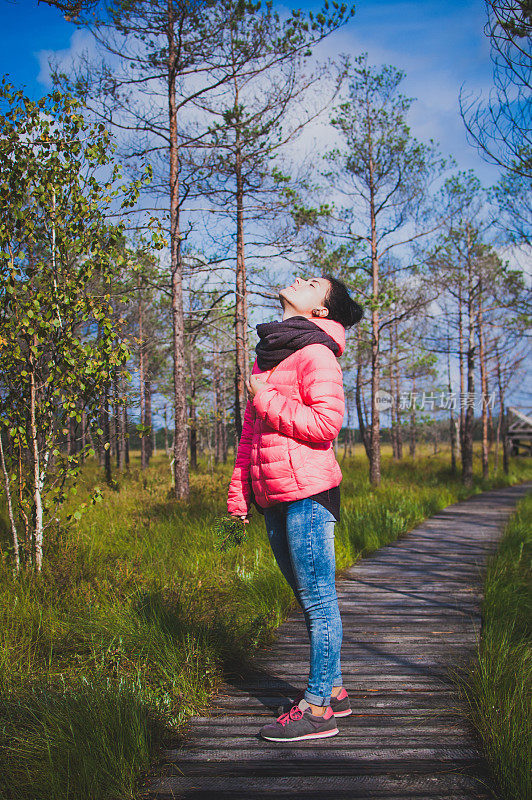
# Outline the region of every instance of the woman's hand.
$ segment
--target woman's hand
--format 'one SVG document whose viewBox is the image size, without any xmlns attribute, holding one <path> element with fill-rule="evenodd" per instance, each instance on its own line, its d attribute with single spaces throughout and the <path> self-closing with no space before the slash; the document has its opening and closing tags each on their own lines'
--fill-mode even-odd
<svg viewBox="0 0 532 800">
<path fill-rule="evenodd" d="M 247 514 L 245 515 L 235 514 L 231 514 L 231 516 L 233 516 L 242 520 L 244 524 L 251 522 Z"/>
<path fill-rule="evenodd" d="M 264 381 L 259 378 L 255 375 L 251 375 L 249 379 L 245 383 L 248 393 L 249 399 L 252 400 L 256 393 L 263 387 L 269 385 Z"/>
</svg>

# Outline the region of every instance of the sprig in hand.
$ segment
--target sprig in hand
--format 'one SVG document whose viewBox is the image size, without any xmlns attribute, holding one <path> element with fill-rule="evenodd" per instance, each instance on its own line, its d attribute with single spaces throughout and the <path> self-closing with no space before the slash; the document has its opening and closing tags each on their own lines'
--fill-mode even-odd
<svg viewBox="0 0 532 800">
<path fill-rule="evenodd" d="M 232 547 L 241 545 L 244 541 L 246 536 L 246 531 L 244 519 L 234 516 L 227 516 L 216 517 L 213 529 L 215 536 L 215 546 L 217 550 L 224 552 Z"/>
</svg>

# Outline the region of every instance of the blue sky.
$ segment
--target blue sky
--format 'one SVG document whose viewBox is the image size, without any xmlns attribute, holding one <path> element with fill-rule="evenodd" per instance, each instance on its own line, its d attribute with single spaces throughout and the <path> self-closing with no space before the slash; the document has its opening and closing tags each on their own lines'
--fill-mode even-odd
<svg viewBox="0 0 532 800">
<path fill-rule="evenodd" d="M 484 33 L 485 9 L 483 0 L 418 0 L 414 2 L 388 2 L 381 0 L 360 0 L 354 17 L 349 24 L 321 45 L 323 55 L 334 55 L 340 52 L 358 53 L 367 49 L 371 62 L 393 64 L 406 72 L 403 90 L 408 96 L 418 98 L 410 113 L 411 130 L 421 139 L 433 138 L 440 143 L 443 153 L 454 155 L 460 168 L 473 168 L 485 184 L 493 183 L 498 177 L 497 168 L 487 164 L 467 142 L 458 109 L 458 92 L 462 82 L 471 92 L 488 91 L 492 80 L 489 45 Z M 75 49 L 80 46 L 81 35 L 71 23 L 66 22 L 59 11 L 35 0 L 0 0 L 1 25 L 0 38 L 0 74 L 8 73 L 11 81 L 17 86 L 24 85 L 31 96 L 40 96 L 50 88 L 47 71 L 48 53 Z M 317 9 L 322 3 L 312 2 L 305 7 Z M 287 3 L 276 3 L 280 11 L 289 7 Z"/>
</svg>

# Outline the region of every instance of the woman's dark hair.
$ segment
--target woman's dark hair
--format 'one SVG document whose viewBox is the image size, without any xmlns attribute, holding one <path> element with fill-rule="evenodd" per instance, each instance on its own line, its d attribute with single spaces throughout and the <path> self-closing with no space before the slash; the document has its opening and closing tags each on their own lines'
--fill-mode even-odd
<svg viewBox="0 0 532 800">
<path fill-rule="evenodd" d="M 345 283 L 329 274 L 321 275 L 330 282 L 331 286 L 324 300 L 324 305 L 328 310 L 328 318 L 336 321 L 340 323 L 347 329 L 358 323 L 363 318 L 364 308 L 351 297 Z"/>
</svg>

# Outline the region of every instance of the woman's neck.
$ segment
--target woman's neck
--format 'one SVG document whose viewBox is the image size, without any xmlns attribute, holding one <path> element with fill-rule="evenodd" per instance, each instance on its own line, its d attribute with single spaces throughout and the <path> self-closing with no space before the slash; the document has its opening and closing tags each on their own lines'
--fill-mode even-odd
<svg viewBox="0 0 532 800">
<path fill-rule="evenodd" d="M 282 321 L 297 316 L 302 317 L 302 316 L 308 319 L 312 319 L 312 315 L 304 314 L 293 309 L 286 309 L 283 313 Z"/>
</svg>

